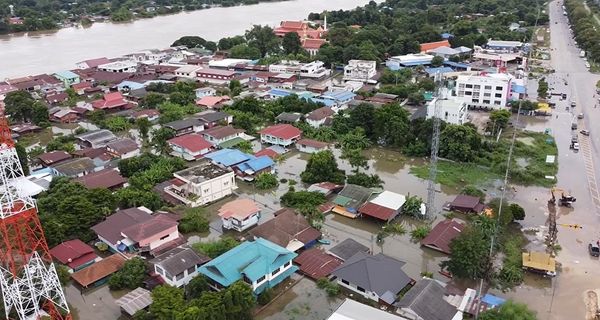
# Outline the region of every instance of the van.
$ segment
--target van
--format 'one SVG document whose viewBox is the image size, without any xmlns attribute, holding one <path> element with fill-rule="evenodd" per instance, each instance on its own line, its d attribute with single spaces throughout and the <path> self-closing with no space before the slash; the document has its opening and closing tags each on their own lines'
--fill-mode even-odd
<svg viewBox="0 0 600 320">
<path fill-rule="evenodd" d="M 576 130 L 578 126 L 576 122 L 573 122 L 571 126 L 572 131 L 573 130 Z"/>
</svg>

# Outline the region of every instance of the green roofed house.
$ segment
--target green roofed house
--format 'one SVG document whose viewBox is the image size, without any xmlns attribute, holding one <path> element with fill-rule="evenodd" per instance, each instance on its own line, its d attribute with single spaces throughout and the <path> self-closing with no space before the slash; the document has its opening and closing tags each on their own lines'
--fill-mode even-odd
<svg viewBox="0 0 600 320">
<path fill-rule="evenodd" d="M 65 88 L 69 88 L 72 86 L 71 85 L 80 83 L 80 76 L 76 74 L 73 72 L 66 70 L 68 71 L 61 71 L 54 74 L 53 76 L 59 80 L 63 83 Z"/>
<path fill-rule="evenodd" d="M 297 266 L 292 265 L 292 260 L 298 255 L 282 247 L 262 238 L 256 238 L 256 241 L 246 241 L 209 262 L 201 266 L 197 271 L 209 278 L 209 283 L 215 290 L 220 290 L 231 285 L 237 281 L 241 280 L 249 284 L 252 288 L 255 294 L 259 294 L 267 288 L 272 288 L 287 278 L 296 271 L 299 270 Z"/>
<path fill-rule="evenodd" d="M 335 207 L 331 210 L 335 213 L 348 217 L 352 218 L 356 218 L 359 214 L 358 210 L 363 204 L 367 202 L 374 192 L 372 189 L 360 186 L 359 185 L 347 184 L 339 193 L 333 200 Z"/>
</svg>

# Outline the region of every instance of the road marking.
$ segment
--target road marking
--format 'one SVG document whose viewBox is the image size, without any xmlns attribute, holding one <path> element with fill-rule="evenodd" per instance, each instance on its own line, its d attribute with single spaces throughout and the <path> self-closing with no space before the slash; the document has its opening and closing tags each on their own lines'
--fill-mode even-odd
<svg viewBox="0 0 600 320">
<path fill-rule="evenodd" d="M 580 143 L 581 150 L 583 151 L 586 174 L 589 189 L 592 200 L 596 208 L 596 214 L 600 215 L 600 194 L 598 191 L 598 189 L 592 156 L 591 151 L 591 147 L 590 142 L 588 136 L 582 136 Z"/>
</svg>

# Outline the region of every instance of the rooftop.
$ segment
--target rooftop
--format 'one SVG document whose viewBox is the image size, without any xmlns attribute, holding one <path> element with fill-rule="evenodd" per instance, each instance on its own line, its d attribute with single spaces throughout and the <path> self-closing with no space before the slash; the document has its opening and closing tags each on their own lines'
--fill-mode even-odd
<svg viewBox="0 0 600 320">
<path fill-rule="evenodd" d="M 300 271 L 313 279 L 317 280 L 330 275 L 333 270 L 342 265 L 343 261 L 333 256 L 326 253 L 322 250 L 318 248 L 312 248 L 302 252 L 299 256 L 294 259 L 294 262 L 300 266 Z"/>
<path fill-rule="evenodd" d="M 417 314 L 420 318 L 430 320 L 452 320 L 458 311 L 456 308 L 444 300 L 445 292 L 444 287 L 435 280 L 426 278 L 418 281 L 402 298 L 395 306 L 404 309 L 408 309 Z"/>
<path fill-rule="evenodd" d="M 274 213 L 275 217 L 255 227 L 249 232 L 252 236 L 266 239 L 274 243 L 283 247 L 288 247 L 292 242 L 297 241 L 302 244 L 297 247 L 293 247 L 294 251 L 298 249 L 304 245 L 316 240 L 321 237 L 321 232 L 311 226 L 303 216 L 287 208 L 283 208 Z"/>
<path fill-rule="evenodd" d="M 421 245 L 423 245 L 442 252 L 449 254 L 450 252 L 450 248 L 449 246 L 452 240 L 458 236 L 464 229 L 464 225 L 451 219 L 447 219 L 438 223 L 421 242 Z"/>
<path fill-rule="evenodd" d="M 61 150 L 56 150 L 58 151 L 53 151 L 41 154 L 38 157 L 43 163 L 47 165 L 51 165 L 55 163 L 69 159 L 73 156 L 66 152 Z"/>
<path fill-rule="evenodd" d="M 200 161 L 198 165 L 176 172 L 173 174 L 193 183 L 197 184 L 211 180 L 229 173 L 232 171 L 224 169 L 216 165 L 205 159 L 205 160 Z"/>
<path fill-rule="evenodd" d="M 347 260 L 353 256 L 358 253 L 369 253 L 370 249 L 366 246 L 361 244 L 352 238 L 348 238 L 343 241 L 328 250 L 329 253 L 343 260 Z"/>
<path fill-rule="evenodd" d="M 125 184 L 128 180 L 122 177 L 118 171 L 114 169 L 104 169 L 99 171 L 91 173 L 81 177 L 76 178 L 75 181 L 80 183 L 84 186 L 89 189 L 100 188 L 113 188 Z"/>
<path fill-rule="evenodd" d="M 97 258 L 93 248 L 78 239 L 74 239 L 72 240 L 66 241 L 50 249 L 50 254 L 57 260 L 61 263 L 65 264 L 74 269 L 79 267 Z"/>
<path fill-rule="evenodd" d="M 107 217 L 105 221 L 99 223 L 91 227 L 91 228 L 95 233 L 113 244 L 115 244 L 123 238 L 121 231 L 129 226 L 152 219 L 152 215 L 148 212 L 139 208 L 130 208 L 126 209 L 120 210 Z"/>
<path fill-rule="evenodd" d="M 279 124 L 270 126 L 261 130 L 259 134 L 265 134 L 284 139 L 291 139 L 299 136 L 302 134 L 301 130 L 291 125 L 287 124 Z"/>
<path fill-rule="evenodd" d="M 121 269 L 125 262 L 125 258 L 119 254 L 114 254 L 100 261 L 95 263 L 88 267 L 71 274 L 72 278 L 83 287 L 87 287 L 92 284 L 112 274 Z"/>
<path fill-rule="evenodd" d="M 222 149 L 207 154 L 203 157 L 210 159 L 214 162 L 223 166 L 227 167 L 235 165 L 249 160 L 253 158 L 253 156 L 245 153 L 237 149 Z"/>
<path fill-rule="evenodd" d="M 191 133 L 173 138 L 168 140 L 167 142 L 185 149 L 191 152 L 199 152 L 205 149 L 208 149 L 214 146 L 210 142 L 206 141 L 200 134 Z"/>
<path fill-rule="evenodd" d="M 106 142 L 114 140 L 117 138 L 111 131 L 105 129 L 101 129 L 101 130 L 90 131 L 85 133 L 80 134 L 75 137 L 83 141 L 87 141 L 93 144 L 95 144 L 99 142 Z"/>
<path fill-rule="evenodd" d="M 223 205 L 218 211 L 219 211 L 218 215 L 222 218 L 234 218 L 240 221 L 244 220 L 250 216 L 260 211 L 260 209 L 257 204 L 257 203 L 250 199 L 245 198 L 241 198 L 229 202 Z"/>
<path fill-rule="evenodd" d="M 96 166 L 93 161 L 89 158 L 77 158 L 68 160 L 60 163 L 53 166 L 54 169 L 61 174 L 68 176 L 76 176 L 80 174 L 93 171 Z"/>
<path fill-rule="evenodd" d="M 215 127 L 202 131 L 202 135 L 207 135 L 213 137 L 217 139 L 221 139 L 239 134 L 244 132 L 245 131 L 241 129 L 237 129 L 231 126 L 215 126 Z"/>
<path fill-rule="evenodd" d="M 115 301 L 118 306 L 129 315 L 132 316 L 137 312 L 144 309 L 148 307 L 152 304 L 152 299 L 150 291 L 146 289 L 138 287 L 134 290 L 128 293 Z"/>
<path fill-rule="evenodd" d="M 71 71 L 65 70 L 67 71 L 60 71 L 55 73 L 55 75 L 61 78 L 68 79 L 80 78 L 79 77 L 79 75 L 74 73 Z"/>
<path fill-rule="evenodd" d="M 335 311 L 327 320 L 375 320 L 373 319 L 382 320 L 403 320 L 406 319 L 398 316 L 387 312 L 358 302 L 348 298 L 345 299 L 345 300 Z"/>
<path fill-rule="evenodd" d="M 177 275 L 192 267 L 198 266 L 210 261 L 210 258 L 196 253 L 195 251 L 188 247 L 176 247 L 164 253 L 149 261 L 150 263 L 159 265 L 171 275 Z"/>
</svg>

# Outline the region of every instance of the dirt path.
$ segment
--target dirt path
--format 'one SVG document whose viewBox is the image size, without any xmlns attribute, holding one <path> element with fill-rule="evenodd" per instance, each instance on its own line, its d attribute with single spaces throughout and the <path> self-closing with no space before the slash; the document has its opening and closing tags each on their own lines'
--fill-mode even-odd
<svg viewBox="0 0 600 320">
<path fill-rule="evenodd" d="M 600 319 L 597 317 L 598 309 L 598 295 L 595 290 L 589 290 L 584 293 L 584 300 L 586 307 L 586 315 L 585 319 L 588 320 L 595 320 Z"/>
</svg>

